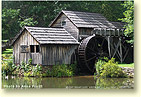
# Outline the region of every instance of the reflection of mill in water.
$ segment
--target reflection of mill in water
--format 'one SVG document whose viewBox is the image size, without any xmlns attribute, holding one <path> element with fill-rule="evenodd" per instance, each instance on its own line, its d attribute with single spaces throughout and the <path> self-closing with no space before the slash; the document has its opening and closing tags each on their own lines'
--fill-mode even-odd
<svg viewBox="0 0 141 97">
<path fill-rule="evenodd" d="M 96 79 L 92 76 L 79 76 L 75 77 L 59 78 L 54 78 L 50 77 L 42 78 L 23 77 L 18 77 L 12 78 L 10 75 L 8 80 L 7 80 L 3 78 L 2 80 L 3 84 L 2 82 L 2 88 L 20 88 L 22 89 L 31 88 L 29 89 L 34 88 L 88 88 L 92 89 L 91 88 L 97 89 L 101 88 L 99 89 L 107 88 L 111 89 L 113 88 L 118 89 L 118 88 L 122 89 L 123 88 L 127 89 L 131 88 L 130 89 L 134 88 L 134 82 L 133 78 L 105 78 L 107 79 L 103 78 L 98 78 Z M 25 86 L 22 86 L 23 85 Z"/>
</svg>

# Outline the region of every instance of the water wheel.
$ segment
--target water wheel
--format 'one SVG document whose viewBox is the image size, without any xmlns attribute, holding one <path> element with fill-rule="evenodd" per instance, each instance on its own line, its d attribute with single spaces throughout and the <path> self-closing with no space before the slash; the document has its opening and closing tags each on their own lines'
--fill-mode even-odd
<svg viewBox="0 0 141 97">
<path fill-rule="evenodd" d="M 90 36 L 86 38 L 81 41 L 81 43 L 78 48 L 78 53 L 80 68 L 84 71 L 94 73 L 95 71 L 95 65 L 94 65 L 97 60 L 99 57 L 108 56 L 108 43 L 106 39 L 104 37 L 100 36 Z"/>
</svg>

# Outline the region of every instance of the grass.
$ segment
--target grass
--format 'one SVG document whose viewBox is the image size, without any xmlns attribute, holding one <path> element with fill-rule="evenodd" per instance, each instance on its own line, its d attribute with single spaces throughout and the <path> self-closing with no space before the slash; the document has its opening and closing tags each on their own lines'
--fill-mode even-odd
<svg viewBox="0 0 141 97">
<path fill-rule="evenodd" d="M 119 67 L 125 67 L 134 68 L 134 63 L 129 63 L 131 64 L 118 64 Z"/>
<path fill-rule="evenodd" d="M 6 49 L 6 51 L 3 51 L 2 54 L 13 54 L 13 49 Z"/>
<path fill-rule="evenodd" d="M 8 40 L 2 40 L 2 42 L 8 42 Z"/>
</svg>

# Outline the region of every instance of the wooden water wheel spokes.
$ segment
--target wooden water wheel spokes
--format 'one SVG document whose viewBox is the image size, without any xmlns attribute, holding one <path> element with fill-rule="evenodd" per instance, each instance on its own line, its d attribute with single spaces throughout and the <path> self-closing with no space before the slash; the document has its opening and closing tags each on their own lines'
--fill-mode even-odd
<svg viewBox="0 0 141 97">
<path fill-rule="evenodd" d="M 98 36 L 91 36 L 87 38 L 82 41 L 78 49 L 79 60 L 82 66 L 80 67 L 85 68 L 87 68 L 89 71 L 93 73 L 95 70 L 95 65 L 94 65 L 97 60 L 99 57 L 108 56 L 108 45 L 107 41 L 104 37 Z"/>
</svg>

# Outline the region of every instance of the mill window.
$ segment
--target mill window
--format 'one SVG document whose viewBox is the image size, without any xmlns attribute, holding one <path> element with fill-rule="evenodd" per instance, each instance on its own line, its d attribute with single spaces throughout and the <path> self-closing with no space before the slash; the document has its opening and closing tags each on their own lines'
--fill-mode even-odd
<svg viewBox="0 0 141 97">
<path fill-rule="evenodd" d="M 36 45 L 36 52 L 37 54 L 40 50 L 39 49 L 39 45 Z"/>
<path fill-rule="evenodd" d="M 30 45 L 30 52 L 33 53 L 34 53 L 34 45 Z"/>
<path fill-rule="evenodd" d="M 20 46 L 21 48 L 21 53 L 27 53 L 28 51 L 28 46 L 26 45 L 22 45 Z"/>
<path fill-rule="evenodd" d="M 86 35 L 87 31 L 87 29 L 82 29 L 82 35 Z"/>
<path fill-rule="evenodd" d="M 66 21 L 62 21 L 61 24 L 61 26 L 65 26 L 66 25 Z"/>
<path fill-rule="evenodd" d="M 40 48 L 39 45 L 30 45 L 30 52 L 33 53 L 39 53 L 40 52 Z"/>
</svg>

